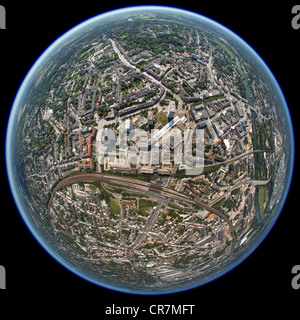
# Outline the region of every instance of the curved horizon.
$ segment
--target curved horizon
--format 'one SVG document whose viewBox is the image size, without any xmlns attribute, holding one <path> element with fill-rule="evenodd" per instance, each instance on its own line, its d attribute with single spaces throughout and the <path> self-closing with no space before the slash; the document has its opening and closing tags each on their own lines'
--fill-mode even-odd
<svg viewBox="0 0 300 320">
<path fill-rule="evenodd" d="M 42 247 L 56 260 L 63 266 L 78 276 L 94 284 L 99 285 L 108 289 L 125 293 L 144 295 L 159 295 L 176 293 L 192 289 L 201 286 L 218 278 L 227 273 L 237 266 L 257 248 L 271 230 L 279 216 L 286 200 L 289 189 L 291 185 L 294 163 L 295 145 L 292 121 L 285 98 L 279 84 L 271 71 L 264 61 L 252 47 L 231 30 L 217 22 L 198 13 L 183 9 L 166 6 L 154 6 L 135 6 L 112 10 L 95 16 L 82 22 L 73 28 L 66 32 L 49 46 L 40 56 L 28 72 L 19 88 L 10 113 L 6 134 L 5 150 L 7 174 L 13 197 L 21 216 L 27 227 Z M 18 119 L 18 115 L 21 109 L 21 103 L 31 82 L 39 69 L 46 61 L 61 45 L 78 32 L 85 30 L 96 22 L 125 13 L 134 13 L 147 10 L 153 10 L 169 12 L 175 12 L 180 15 L 181 14 L 189 15 L 204 22 L 214 26 L 240 42 L 244 46 L 247 51 L 251 52 L 261 64 L 264 69 L 272 81 L 272 85 L 279 94 L 286 116 L 286 120 L 288 124 L 290 148 L 291 153 L 289 158 L 290 164 L 289 171 L 286 175 L 286 182 L 285 189 L 282 195 L 280 207 L 276 213 L 276 217 L 266 233 L 251 251 L 246 253 L 246 257 L 241 257 L 240 260 L 229 269 L 222 272 L 209 280 L 194 286 L 175 290 L 157 292 L 143 292 L 99 282 L 80 271 L 74 269 L 74 266 L 54 250 L 46 241 L 40 231 L 33 224 L 24 206 L 24 202 L 16 184 L 15 169 L 13 155 L 13 143 L 15 135 L 14 129 L 17 124 Z"/>
</svg>

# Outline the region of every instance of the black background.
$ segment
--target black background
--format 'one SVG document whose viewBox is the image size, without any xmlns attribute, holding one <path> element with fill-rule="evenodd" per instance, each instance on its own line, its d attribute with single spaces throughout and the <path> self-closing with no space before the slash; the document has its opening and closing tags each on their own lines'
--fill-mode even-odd
<svg viewBox="0 0 300 320">
<path fill-rule="evenodd" d="M 148 2 L 126 1 L 121 2 L 85 1 L 17 2 L 0 0 L 0 4 L 5 6 L 7 14 L 7 30 L 0 30 L 0 144 L 1 148 L 0 167 L 1 188 L 0 199 L 0 264 L 7 269 L 7 290 L 0 290 L 0 310 L 8 309 L 12 315 L 21 311 L 22 315 L 36 314 L 39 307 L 43 307 L 43 316 L 51 313 L 69 316 L 83 312 L 85 317 L 102 318 L 122 318 L 117 316 L 111 317 L 105 316 L 105 308 L 114 304 L 147 308 L 152 304 L 196 304 L 193 316 L 180 316 L 184 318 L 214 317 L 218 316 L 238 318 L 246 316 L 257 316 L 274 312 L 284 311 L 286 318 L 297 310 L 297 304 L 300 300 L 300 291 L 291 288 L 291 270 L 293 266 L 300 263 L 300 216 L 298 192 L 299 171 L 297 167 L 297 147 L 299 139 L 300 121 L 299 113 L 300 73 L 300 30 L 294 30 L 291 26 L 291 10 L 297 1 L 283 1 L 266 4 L 261 1 L 183 1 L 156 1 Z M 106 11 L 139 4 L 157 4 L 174 6 L 200 13 L 224 25 L 236 33 L 255 49 L 272 71 L 281 86 L 289 107 L 294 127 L 296 156 L 293 180 L 285 206 L 277 222 L 265 240 L 251 256 L 233 270 L 220 278 L 201 287 L 177 294 L 158 296 L 142 296 L 119 293 L 96 286 L 76 276 L 63 267 L 47 254 L 30 233 L 20 217 L 13 200 L 7 180 L 5 165 L 5 135 L 10 109 L 18 89 L 27 73 L 36 60 L 51 43 L 71 28 L 89 18 Z M 147 314 L 146 319 L 156 318 Z"/>
</svg>

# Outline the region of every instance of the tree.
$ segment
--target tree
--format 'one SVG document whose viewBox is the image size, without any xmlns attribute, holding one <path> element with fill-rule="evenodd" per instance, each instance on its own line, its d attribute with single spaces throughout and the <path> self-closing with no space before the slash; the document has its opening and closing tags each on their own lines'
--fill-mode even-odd
<svg viewBox="0 0 300 320">
<path fill-rule="evenodd" d="M 159 103 L 162 107 L 165 103 L 165 99 L 161 99 Z"/>
</svg>

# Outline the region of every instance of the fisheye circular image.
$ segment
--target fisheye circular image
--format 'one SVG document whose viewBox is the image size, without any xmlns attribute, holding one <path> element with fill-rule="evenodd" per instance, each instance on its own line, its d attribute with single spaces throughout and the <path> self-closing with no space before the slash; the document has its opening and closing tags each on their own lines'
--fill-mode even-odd
<svg viewBox="0 0 300 320">
<path fill-rule="evenodd" d="M 140 6 L 120 9 L 96 16 L 71 29 L 50 46 L 41 56 L 29 71 L 18 92 L 11 111 L 6 135 L 6 162 L 9 181 L 13 196 L 21 216 L 34 237 L 51 256 L 76 275 L 102 287 L 127 293 L 151 295 L 172 293 L 187 290 L 209 282 L 228 272 L 249 256 L 265 238 L 281 212 L 290 186 L 294 161 L 294 142 L 292 125 L 286 101 L 274 76 L 256 52 L 237 35 L 218 23 L 198 14 L 176 8 L 157 6 Z"/>
</svg>

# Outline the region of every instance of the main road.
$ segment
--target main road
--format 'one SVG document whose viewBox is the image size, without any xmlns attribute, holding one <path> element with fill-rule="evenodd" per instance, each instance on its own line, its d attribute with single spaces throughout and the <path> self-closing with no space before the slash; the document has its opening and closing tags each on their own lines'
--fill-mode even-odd
<svg viewBox="0 0 300 320">
<path fill-rule="evenodd" d="M 127 60 L 125 57 L 120 51 L 117 46 L 115 41 L 111 39 L 109 40 L 111 41 L 113 50 L 118 54 L 118 56 L 122 63 L 128 67 L 135 69 L 136 72 L 142 74 L 153 82 L 163 87 L 165 90 L 170 91 L 167 87 L 162 84 L 161 81 L 160 81 L 156 79 L 152 76 L 146 72 L 141 70 Z"/>
<path fill-rule="evenodd" d="M 198 206 L 218 216 L 224 220 L 228 225 L 231 233 L 232 239 L 232 251 L 235 247 L 236 241 L 236 236 L 235 231 L 231 222 L 229 218 L 218 210 L 198 200 L 193 199 L 183 194 L 169 188 L 157 184 L 120 176 L 101 173 L 87 173 L 85 174 L 80 174 L 68 177 L 62 180 L 56 185 L 52 191 L 48 204 L 48 212 L 50 212 L 50 208 L 52 203 L 53 198 L 56 192 L 65 186 L 75 183 L 82 182 L 90 183 L 97 182 L 104 182 L 142 191 L 143 192 L 150 192 L 172 200 L 184 201 Z M 157 217 L 150 217 L 144 231 L 149 232 Z M 156 212 L 156 216 L 160 213 Z"/>
</svg>

